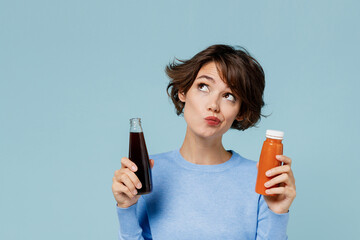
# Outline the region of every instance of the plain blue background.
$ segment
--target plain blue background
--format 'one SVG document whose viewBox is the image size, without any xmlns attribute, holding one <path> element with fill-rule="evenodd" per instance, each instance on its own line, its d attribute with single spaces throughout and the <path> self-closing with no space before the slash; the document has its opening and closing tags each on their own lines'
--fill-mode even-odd
<svg viewBox="0 0 360 240">
<path fill-rule="evenodd" d="M 0 0 L 0 239 L 117 239 L 118 226 L 111 186 L 114 171 L 120 167 L 120 158 L 128 154 L 129 117 L 141 117 L 149 152 L 154 153 L 168 151 L 181 146 L 186 126 L 183 118 L 176 115 L 165 91 L 168 81 L 164 71 L 165 66 L 176 57 L 186 59 L 210 45 L 220 43 L 244 46 L 262 65 L 266 74 L 265 106 L 264 114 L 273 114 L 259 123 L 258 127 L 242 132 L 231 130 L 223 137 L 226 149 L 233 149 L 248 158 L 258 160 L 266 128 L 285 130 L 284 154 L 293 158 L 293 166 L 297 187 L 297 197 L 292 205 L 288 233 L 290 239 L 355 239 L 360 233 L 359 208 L 356 204 L 359 198 L 359 172 L 358 142 L 360 116 L 358 94 L 360 87 L 358 74 L 360 49 L 359 12 L 360 4 L 356 1 L 193 1 L 132 1 L 110 0 L 106 1 L 72 0 L 59 1 L 39 0 Z"/>
</svg>

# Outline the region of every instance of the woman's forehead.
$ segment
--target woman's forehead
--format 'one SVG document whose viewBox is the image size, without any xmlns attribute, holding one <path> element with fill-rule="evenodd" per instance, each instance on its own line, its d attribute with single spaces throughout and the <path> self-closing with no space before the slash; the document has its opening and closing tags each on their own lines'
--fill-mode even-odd
<svg viewBox="0 0 360 240">
<path fill-rule="evenodd" d="M 223 73 L 222 75 L 221 71 L 218 66 L 215 62 L 208 62 L 201 67 L 197 74 L 197 78 L 203 77 L 211 81 L 217 80 L 216 81 L 220 80 L 225 83 L 227 84 L 227 82 L 223 77 Z"/>
<path fill-rule="evenodd" d="M 202 66 L 199 70 L 198 75 L 202 73 L 202 72 L 206 72 L 214 75 L 220 76 L 220 75 L 217 64 L 216 63 L 212 61 L 213 62 L 208 62 L 203 65 Z"/>
</svg>

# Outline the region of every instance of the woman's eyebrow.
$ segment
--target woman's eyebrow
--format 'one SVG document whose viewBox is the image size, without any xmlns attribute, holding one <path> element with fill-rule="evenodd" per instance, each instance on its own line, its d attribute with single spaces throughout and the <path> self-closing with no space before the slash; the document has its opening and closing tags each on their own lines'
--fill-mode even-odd
<svg viewBox="0 0 360 240">
<path fill-rule="evenodd" d="M 200 76 L 196 79 L 203 78 L 204 78 L 213 82 L 215 82 L 215 80 L 211 77 L 207 75 L 202 75 Z"/>
</svg>

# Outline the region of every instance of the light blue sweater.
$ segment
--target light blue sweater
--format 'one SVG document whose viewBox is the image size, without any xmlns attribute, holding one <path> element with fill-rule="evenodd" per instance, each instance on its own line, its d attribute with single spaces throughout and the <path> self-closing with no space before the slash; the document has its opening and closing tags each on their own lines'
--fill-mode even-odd
<svg viewBox="0 0 360 240">
<path fill-rule="evenodd" d="M 120 225 L 119 238 L 124 240 L 137 239 L 172 240 L 180 239 L 185 240 L 191 239 L 204 240 L 210 239 L 215 240 L 237 239 L 244 240 L 250 239 L 263 240 L 283 240 L 287 239 L 286 231 L 289 213 L 281 214 L 276 214 L 269 209 L 263 197 L 255 192 L 255 187 L 257 171 L 256 162 L 244 158 L 232 151 L 232 156 L 227 162 L 216 165 L 199 165 L 188 162 L 181 155 L 178 149 L 174 151 L 150 156 L 156 162 L 152 171 L 153 183 L 153 193 L 141 196 L 136 204 L 128 208 L 117 208 L 118 217 Z"/>
</svg>

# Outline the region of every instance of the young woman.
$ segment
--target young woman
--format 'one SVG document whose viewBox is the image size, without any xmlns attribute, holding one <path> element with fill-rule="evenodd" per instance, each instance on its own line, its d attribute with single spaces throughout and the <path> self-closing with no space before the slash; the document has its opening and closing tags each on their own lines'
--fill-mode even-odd
<svg viewBox="0 0 360 240">
<path fill-rule="evenodd" d="M 185 139 L 180 149 L 151 156 L 150 164 L 152 167 L 153 191 L 146 195 L 135 195 L 142 185 L 135 174 L 137 167 L 129 158 L 122 158 L 120 170 L 115 171 L 112 188 L 117 204 L 117 211 L 120 224 L 119 239 L 157 239 L 161 240 L 186 239 L 287 239 L 286 231 L 290 207 L 296 195 L 295 181 L 291 168 L 291 159 L 280 154 L 277 159 L 284 164 L 269 171 L 268 176 L 273 177 L 266 185 L 268 193 L 276 196 L 263 196 L 255 192 L 257 169 L 257 162 L 246 159 L 234 151 L 225 149 L 222 143 L 222 136 L 231 128 L 243 130 L 255 125 L 261 117 L 261 109 L 264 105 L 263 94 L 265 84 L 263 68 L 245 49 L 238 49 L 225 45 L 213 45 L 197 54 L 189 60 L 176 62 L 167 66 L 166 71 L 170 79 L 168 92 L 176 108 L 178 115 L 183 114 L 187 125 Z"/>
</svg>

